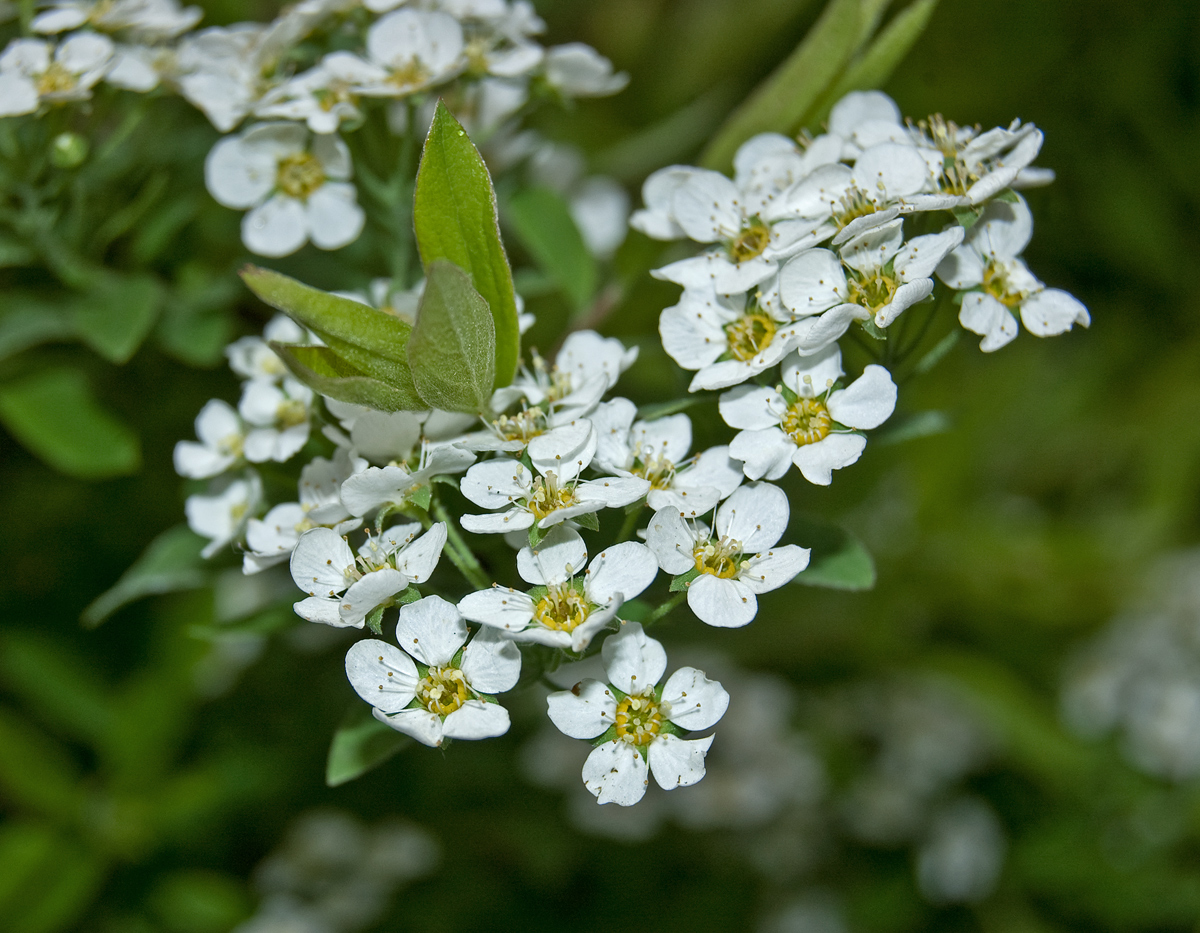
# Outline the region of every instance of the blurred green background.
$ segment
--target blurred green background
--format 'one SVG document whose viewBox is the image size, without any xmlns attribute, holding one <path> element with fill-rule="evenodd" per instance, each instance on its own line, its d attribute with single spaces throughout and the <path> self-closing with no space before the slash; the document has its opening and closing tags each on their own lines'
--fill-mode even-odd
<svg viewBox="0 0 1200 933">
<path fill-rule="evenodd" d="M 328 736 L 356 701 L 344 683 L 341 641 L 292 630 L 286 614 L 238 618 L 238 572 L 220 585 L 133 602 L 96 630 L 82 629 L 79 616 L 162 531 L 180 523 L 185 489 L 171 468 L 171 451 L 205 400 L 237 392 L 219 351 L 226 340 L 261 327 L 263 310 L 235 285 L 236 254 L 198 257 L 182 271 L 150 341 L 120 367 L 73 343 L 5 348 L 1 374 L 14 380 L 66 366 L 85 373 L 98 398 L 128 426 L 107 439 L 137 472 L 105 481 L 65 478 L 0 432 L 0 510 L 8 527 L 0 546 L 6 604 L 0 634 L 0 926 L 11 933 L 63 930 L 216 933 L 250 916 L 261 899 L 249 877 L 301 812 L 332 805 L 371 823 L 398 816 L 424 827 L 441 851 L 371 930 L 611 930 L 630 923 L 659 930 L 838 929 L 794 906 L 810 895 L 836 905 L 847 931 L 1197 930 L 1200 916 L 1200 783 L 1153 779 L 1128 766 L 1116 739 L 1086 743 L 1059 724 L 1058 699 L 1066 659 L 1136 596 L 1158 557 L 1200 541 L 1200 231 L 1200 40 L 1194 3 L 942 1 L 925 33 L 885 88 L 913 118 L 937 111 L 964 124 L 1033 120 L 1047 135 L 1039 164 L 1058 171 L 1054 186 L 1028 193 L 1037 224 L 1027 259 L 1040 279 L 1076 294 L 1091 310 L 1093 327 L 1043 342 L 1026 334 L 996 355 L 983 355 L 965 338 L 935 371 L 901 389 L 901 410 L 946 412 L 950 431 L 897 445 L 876 444 L 829 488 L 789 485 L 795 507 L 844 521 L 875 554 L 879 584 L 867 594 L 790 587 L 767 598 L 754 625 L 713 638 L 681 614 L 663 629 L 667 645 L 725 652 L 739 668 L 783 677 L 797 698 L 790 722 L 823 762 L 825 789 L 810 823 L 793 818 L 789 857 L 758 827 L 687 830 L 671 819 L 647 841 L 584 833 L 568 817 L 563 793 L 530 783 L 519 752 L 544 722 L 540 694 L 513 701 L 514 731 L 503 739 L 436 752 L 410 748 L 358 781 L 330 790 L 323 782 Z M 800 41 L 819 6 L 802 0 L 538 0 L 551 42 L 588 41 L 633 77 L 621 95 L 539 115 L 544 134 L 583 147 L 594 170 L 616 174 L 636 198 L 642 176 L 664 163 L 692 161 L 728 111 Z M 932 683 L 978 725 L 991 750 L 960 782 L 999 816 L 1008 850 L 996 889 L 973 906 L 937 906 L 919 893 L 911 841 L 870 841 L 843 831 L 849 790 L 882 741 L 843 721 L 855 690 Z M 623 390 L 639 400 L 683 384 L 655 346 L 657 314 L 676 290 L 642 275 L 603 329 L 644 349 Z M 162 156 L 171 185 L 194 189 L 214 133 L 198 115 L 179 121 Z M 176 254 L 208 242 L 236 243 L 236 215 L 199 203 L 164 240 Z M 288 265 L 319 286 L 338 287 L 338 257 L 307 251 Z M 271 17 L 274 3 L 205 2 L 208 23 Z M 618 263 L 647 269 L 663 246 L 631 238 Z M 544 345 L 567 313 L 550 298 L 535 307 Z M 4 271 L 5 294 L 38 284 Z"/>
</svg>

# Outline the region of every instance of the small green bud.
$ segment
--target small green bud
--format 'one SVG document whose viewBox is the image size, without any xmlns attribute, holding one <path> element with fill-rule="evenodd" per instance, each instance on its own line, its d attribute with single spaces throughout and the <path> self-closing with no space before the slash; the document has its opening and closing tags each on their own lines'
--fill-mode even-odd
<svg viewBox="0 0 1200 933">
<path fill-rule="evenodd" d="M 59 134 L 53 140 L 51 152 L 51 160 L 55 167 L 63 169 L 70 169 L 78 167 L 88 157 L 89 147 L 87 140 L 82 136 L 76 133 L 68 131 Z"/>
</svg>

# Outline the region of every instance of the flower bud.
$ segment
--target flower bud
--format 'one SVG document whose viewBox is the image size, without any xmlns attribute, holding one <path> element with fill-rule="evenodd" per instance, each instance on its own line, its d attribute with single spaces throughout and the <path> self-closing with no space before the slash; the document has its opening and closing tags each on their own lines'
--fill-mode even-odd
<svg viewBox="0 0 1200 933">
<path fill-rule="evenodd" d="M 56 168 L 69 169 L 75 168 L 82 164 L 88 156 L 89 148 L 87 140 L 82 136 L 76 133 L 68 131 L 58 134 L 53 140 L 51 148 L 51 161 Z"/>
</svg>

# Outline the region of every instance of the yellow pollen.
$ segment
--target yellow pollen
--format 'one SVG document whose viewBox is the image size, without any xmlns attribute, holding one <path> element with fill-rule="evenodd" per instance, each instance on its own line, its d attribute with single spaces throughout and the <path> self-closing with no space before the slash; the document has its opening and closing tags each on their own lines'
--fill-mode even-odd
<svg viewBox="0 0 1200 933">
<path fill-rule="evenodd" d="M 488 42 L 481 38 L 475 38 L 466 43 L 464 54 L 467 61 L 467 73 L 473 76 L 481 76 L 487 73 L 488 67 L 487 55 L 488 49 Z"/>
<path fill-rule="evenodd" d="M 830 432 L 832 420 L 824 403 L 818 399 L 801 397 L 786 410 L 782 422 L 783 429 L 795 442 L 798 446 L 813 444 L 825 438 Z"/>
<path fill-rule="evenodd" d="M 427 675 L 418 683 L 416 695 L 418 700 L 431 712 L 443 717 L 460 708 L 469 698 L 468 688 L 462 671 L 453 667 L 430 667 Z"/>
<path fill-rule="evenodd" d="M 287 399 L 277 407 L 276 417 L 280 428 L 285 429 L 304 423 L 308 420 L 308 413 L 307 408 L 303 402 L 293 399 Z"/>
<path fill-rule="evenodd" d="M 969 170 L 965 163 L 957 159 L 947 158 L 937 179 L 939 190 L 946 194 L 964 195 L 981 178 L 978 174 Z"/>
<path fill-rule="evenodd" d="M 617 705 L 615 717 L 616 730 L 618 739 L 634 746 L 646 746 L 660 733 L 663 717 L 659 705 L 652 694 L 641 696 L 628 696 Z"/>
<path fill-rule="evenodd" d="M 536 406 L 522 411 L 512 416 L 502 415 L 493 422 L 493 427 L 497 434 L 505 440 L 518 440 L 526 444 L 533 438 L 543 434 L 546 428 L 544 416 L 542 410 Z"/>
<path fill-rule="evenodd" d="M 429 72 L 420 61 L 415 58 L 392 71 L 388 78 L 388 83 L 399 87 L 406 88 L 420 85 L 426 82 L 430 76 Z"/>
<path fill-rule="evenodd" d="M 562 486 L 552 471 L 544 477 L 539 477 L 535 480 L 527 505 L 537 521 L 541 520 L 555 511 L 576 504 L 576 499 L 573 486 Z"/>
<path fill-rule="evenodd" d="M 539 600 L 535 607 L 535 619 L 547 628 L 556 631 L 571 632 L 586 620 L 591 611 L 587 603 L 579 592 L 573 588 L 564 588 L 550 586 L 546 595 Z"/>
<path fill-rule="evenodd" d="M 951 159 L 955 158 L 960 148 L 960 137 L 962 130 L 955 122 L 948 120 L 941 114 L 933 114 L 924 120 L 918 121 L 917 127 L 923 135 L 927 137 L 944 156 Z M 977 124 L 974 131 L 980 130 Z"/>
<path fill-rule="evenodd" d="M 723 536 L 718 541 L 698 544 L 693 549 L 696 570 L 702 573 L 713 575 L 724 580 L 735 577 L 741 568 L 742 562 L 738 559 L 742 551 L 742 542 Z"/>
<path fill-rule="evenodd" d="M 989 262 L 984 270 L 982 286 L 985 292 L 995 298 L 1010 309 L 1017 309 L 1026 296 L 1025 292 L 1012 289 L 1003 266 L 994 262 Z"/>
<path fill-rule="evenodd" d="M 221 439 L 217 446 L 218 451 L 224 455 L 236 457 L 241 456 L 243 449 L 243 435 L 236 433 L 232 433 Z"/>
<path fill-rule="evenodd" d="M 276 187 L 290 197 L 305 200 L 324 184 L 325 178 L 323 168 L 319 160 L 308 152 L 289 155 L 279 160 L 278 165 Z"/>
<path fill-rule="evenodd" d="M 847 299 L 849 303 L 857 304 L 873 312 L 891 302 L 900 283 L 894 278 L 880 272 L 868 278 L 850 279 Z"/>
<path fill-rule="evenodd" d="M 766 313 L 760 310 L 747 313 L 726 326 L 725 331 L 730 355 L 741 361 L 750 360 L 764 349 L 769 346 L 777 330 L 776 322 Z"/>
<path fill-rule="evenodd" d="M 840 197 L 838 204 L 831 206 L 833 221 L 840 231 L 853 221 L 861 217 L 868 216 L 878 211 L 878 204 L 863 190 L 856 187 L 850 189 Z"/>
<path fill-rule="evenodd" d="M 54 62 L 49 67 L 37 80 L 37 90 L 40 95 L 46 95 L 71 91 L 77 86 L 77 76 L 65 68 L 58 62 Z"/>
<path fill-rule="evenodd" d="M 661 490 L 670 488 L 676 469 L 675 464 L 664 456 L 649 455 L 643 459 L 640 452 L 631 472 L 649 481 L 651 488 Z"/>
<path fill-rule="evenodd" d="M 770 243 L 770 230 L 768 226 L 760 221 L 755 220 L 742 230 L 730 244 L 729 249 L 732 258 L 739 263 L 758 257 Z"/>
</svg>

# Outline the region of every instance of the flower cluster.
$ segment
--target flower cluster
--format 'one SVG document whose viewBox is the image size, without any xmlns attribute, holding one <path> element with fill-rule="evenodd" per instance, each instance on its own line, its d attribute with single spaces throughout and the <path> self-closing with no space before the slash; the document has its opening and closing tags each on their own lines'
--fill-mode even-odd
<svg viewBox="0 0 1200 933">
<path fill-rule="evenodd" d="M 0 117 L 32 114 L 58 103 L 88 99 L 101 81 L 117 89 L 144 93 L 166 87 L 193 105 L 225 136 L 209 151 L 204 180 L 213 198 L 224 206 L 246 212 L 242 224 L 243 245 L 258 255 L 276 257 L 291 254 L 309 242 L 326 251 L 343 247 L 360 237 L 366 218 L 353 180 L 356 159 L 340 135 L 358 131 L 378 109 L 382 123 L 401 136 L 427 127 L 437 97 L 446 98 L 480 142 L 491 137 L 504 163 L 532 158 L 546 147 L 514 130 L 531 99 L 600 96 L 618 92 L 628 80 L 591 47 L 576 42 L 547 48 L 535 40 L 545 26 L 527 0 L 304 0 L 285 9 L 272 24 L 245 23 L 194 30 L 203 14 L 198 7 L 181 7 L 177 0 L 64 0 L 52 3 L 31 22 L 36 38 L 14 39 L 0 55 Z M 598 253 L 610 249 L 613 226 L 624 227 L 625 194 L 595 178 L 575 192 L 572 207 Z"/>
</svg>

